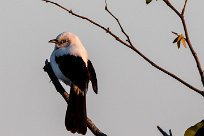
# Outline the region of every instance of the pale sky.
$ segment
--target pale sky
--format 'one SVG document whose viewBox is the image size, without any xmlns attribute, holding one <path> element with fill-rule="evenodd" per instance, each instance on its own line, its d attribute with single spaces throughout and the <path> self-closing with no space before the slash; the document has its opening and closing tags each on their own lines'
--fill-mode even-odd
<svg viewBox="0 0 204 136">
<path fill-rule="evenodd" d="M 187 128 L 204 119 L 204 101 L 202 97 L 177 81 L 154 68 L 146 62 L 134 52 L 116 41 L 110 36 L 100 29 L 85 21 L 72 16 L 55 6 L 38 0 L 13 0 L 11 1 L 2 1 L 0 5 L 0 11 L 1 23 L 0 27 L 1 33 L 0 60 L 1 64 L 0 71 L 0 108 L 0 135 L 9 136 L 74 136 L 65 129 L 64 121 L 66 108 L 66 103 L 60 95 L 56 91 L 47 74 L 43 71 L 44 61 L 48 59 L 54 47 L 48 41 L 54 38 L 60 33 L 64 31 L 69 31 L 78 35 L 89 53 L 89 56 L 95 68 L 97 75 L 99 87 L 99 94 L 95 95 L 90 87 L 87 97 L 87 107 L 88 115 L 103 132 L 110 136 L 129 136 L 133 135 L 144 136 L 161 136 L 156 127 L 158 125 L 168 132 L 170 128 L 175 136 L 181 136 Z M 175 14 L 161 0 L 152 2 L 148 7 L 143 0 L 138 1 L 132 0 L 125 1 L 119 0 L 108 0 L 110 10 L 118 17 L 132 40 L 136 48 L 137 48 L 153 61 L 198 88 L 204 90 L 200 81 L 200 77 L 194 60 L 188 48 L 181 47 L 178 51 L 176 44 L 171 44 L 175 37 L 171 32 L 183 33 L 181 22 Z M 88 0 L 84 1 L 76 0 L 55 0 L 66 7 L 80 14 L 91 18 L 107 27 L 116 34 L 124 38 L 120 31 L 118 26 L 115 21 L 104 9 L 105 4 L 104 1 Z M 204 50 L 203 26 L 204 22 L 203 11 L 204 0 L 191 1 L 189 0 L 185 15 L 190 37 L 194 48 L 197 53 L 204 68 Z M 180 10 L 184 0 L 169 0 Z M 88 129 L 87 136 L 93 135 Z M 69 86 L 65 88 L 69 91 Z"/>
</svg>

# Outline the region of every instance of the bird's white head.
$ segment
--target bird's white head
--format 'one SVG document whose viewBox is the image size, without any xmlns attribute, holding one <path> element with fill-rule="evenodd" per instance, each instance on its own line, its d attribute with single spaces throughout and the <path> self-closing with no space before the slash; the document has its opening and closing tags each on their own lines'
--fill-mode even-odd
<svg viewBox="0 0 204 136">
<path fill-rule="evenodd" d="M 48 42 L 50 43 L 54 43 L 56 46 L 56 48 L 60 48 L 67 47 L 72 43 L 77 40 L 77 36 L 69 32 L 64 32 L 60 34 L 55 38 L 57 39 L 53 39 Z"/>
<path fill-rule="evenodd" d="M 53 43 L 55 44 L 55 48 L 53 52 L 54 54 L 58 56 L 66 54 L 77 56 L 83 57 L 82 58 L 86 64 L 88 60 L 88 54 L 86 50 L 78 37 L 78 36 L 75 35 L 69 32 L 64 32 L 60 34 L 55 38 L 57 39 L 53 39 L 49 41 L 49 43 Z"/>
</svg>

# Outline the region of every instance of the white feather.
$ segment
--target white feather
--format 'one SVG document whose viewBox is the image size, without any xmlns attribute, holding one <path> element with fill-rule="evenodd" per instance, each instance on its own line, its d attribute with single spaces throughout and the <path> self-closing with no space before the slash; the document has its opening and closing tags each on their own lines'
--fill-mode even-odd
<svg viewBox="0 0 204 136">
<path fill-rule="evenodd" d="M 57 49 L 55 48 L 51 55 L 50 59 L 50 63 L 53 70 L 58 79 L 62 80 L 65 84 L 70 85 L 71 83 L 71 81 L 66 77 L 63 74 L 59 68 L 58 64 L 56 63 L 55 58 L 57 56 L 69 55 L 78 56 L 82 58 L 86 65 L 87 67 L 88 59 L 88 54 L 86 50 L 80 40 L 77 36 L 69 32 L 64 32 L 57 36 L 58 41 L 62 39 L 67 40 L 71 43 L 67 46 L 62 48 Z"/>
</svg>

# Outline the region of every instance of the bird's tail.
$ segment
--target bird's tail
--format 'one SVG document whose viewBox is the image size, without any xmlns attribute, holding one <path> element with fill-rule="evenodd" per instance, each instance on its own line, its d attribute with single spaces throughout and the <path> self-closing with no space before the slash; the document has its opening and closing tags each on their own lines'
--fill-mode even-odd
<svg viewBox="0 0 204 136">
<path fill-rule="evenodd" d="M 85 135 L 87 130 L 87 122 L 86 105 L 86 93 L 77 93 L 75 87 L 71 86 L 69 100 L 67 109 L 65 119 L 65 125 L 68 131 L 71 131 L 73 133 L 77 133 L 75 132 Z"/>
</svg>

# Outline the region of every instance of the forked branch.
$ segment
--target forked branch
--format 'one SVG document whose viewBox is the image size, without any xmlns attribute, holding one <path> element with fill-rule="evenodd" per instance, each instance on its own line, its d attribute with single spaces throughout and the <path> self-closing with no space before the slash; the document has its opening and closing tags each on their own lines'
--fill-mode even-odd
<svg viewBox="0 0 204 136">
<path fill-rule="evenodd" d="M 105 32 L 109 34 L 113 37 L 118 41 L 124 45 L 128 47 L 130 47 L 130 45 L 119 38 L 118 36 L 111 32 L 109 28 L 108 27 L 106 28 L 100 24 L 95 22 L 95 21 L 92 20 L 84 16 L 82 16 L 78 14 L 73 12 L 73 11 L 66 8 L 55 2 L 54 2 L 47 0 L 43 0 L 41 1 L 45 1 L 45 2 L 53 4 L 66 11 L 70 14 L 81 19 L 85 20 L 98 27 L 105 31 Z"/>
<path fill-rule="evenodd" d="M 201 64 L 197 55 L 197 54 L 194 49 L 191 42 L 188 31 L 184 15 L 187 3 L 188 0 L 185 0 L 185 2 L 182 10 L 181 13 L 168 1 L 170 0 L 163 0 L 166 4 L 168 6 L 174 11 L 181 20 L 185 34 L 186 40 L 187 43 L 193 56 L 197 66 L 201 79 L 201 81 L 204 87 L 204 79 L 203 68 L 202 70 Z"/>
<path fill-rule="evenodd" d="M 158 126 L 157 127 L 157 128 L 161 133 L 163 136 L 172 136 L 172 133 L 170 128 L 169 133 L 168 135 L 163 129 Z"/>
<path fill-rule="evenodd" d="M 126 33 L 121 24 L 118 18 L 108 9 L 108 5 L 106 0 L 105 1 L 106 6 L 105 4 L 105 10 L 116 20 L 123 34 L 126 36 L 127 40 L 126 40 L 132 47 L 133 45 L 130 39 L 128 34 Z"/>
<path fill-rule="evenodd" d="M 69 99 L 69 95 L 62 86 L 55 75 L 48 60 L 45 61 L 44 71 L 47 72 L 47 73 L 51 80 L 57 91 L 58 92 L 60 93 L 67 103 L 68 103 Z M 107 136 L 107 135 L 100 131 L 96 126 L 91 120 L 91 119 L 87 117 L 87 125 L 88 127 L 95 136 Z"/>
</svg>

